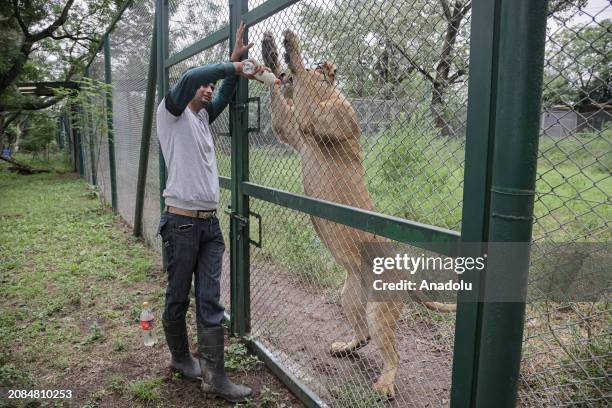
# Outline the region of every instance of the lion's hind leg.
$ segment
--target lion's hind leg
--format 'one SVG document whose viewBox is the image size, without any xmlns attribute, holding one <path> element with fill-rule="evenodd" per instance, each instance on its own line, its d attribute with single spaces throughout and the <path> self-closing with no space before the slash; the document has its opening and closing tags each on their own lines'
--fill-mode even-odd
<svg viewBox="0 0 612 408">
<path fill-rule="evenodd" d="M 373 304 L 372 323 L 372 338 L 382 354 L 383 362 L 383 372 L 377 381 L 374 385 L 374 389 L 382 396 L 391 400 L 394 396 L 394 383 L 399 364 L 399 355 L 396 349 L 395 340 L 395 332 L 398 321 L 404 302 L 378 302 Z"/>
<path fill-rule="evenodd" d="M 348 275 L 343 288 L 341 296 L 341 302 L 345 314 L 354 331 L 354 336 L 352 340 L 348 342 L 337 341 L 332 344 L 330 350 L 332 355 L 338 357 L 344 357 L 350 355 L 368 344 L 370 340 L 366 310 L 367 305 L 366 298 L 366 294 L 362 286 L 360 277 L 352 271 L 348 271 Z"/>
</svg>

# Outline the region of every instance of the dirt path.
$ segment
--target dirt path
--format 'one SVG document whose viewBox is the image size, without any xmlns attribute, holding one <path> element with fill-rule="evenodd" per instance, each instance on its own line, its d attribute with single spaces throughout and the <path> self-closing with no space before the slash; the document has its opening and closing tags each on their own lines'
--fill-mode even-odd
<svg viewBox="0 0 612 408">
<path fill-rule="evenodd" d="M 270 263 L 257 263 L 256 259 L 251 266 L 251 288 L 252 334 L 276 354 L 277 358 L 299 378 L 321 396 L 331 407 L 370 407 L 374 406 L 403 407 L 443 407 L 449 405 L 452 356 L 453 327 L 446 322 L 436 321 L 440 317 L 417 305 L 408 305 L 399 323 L 397 343 L 401 361 L 396 383 L 397 394 L 395 401 L 379 404 L 370 388 L 382 369 L 382 363 L 376 346 L 372 344 L 361 350 L 356 357 L 336 358 L 330 356 L 328 348 L 334 341 L 351 339 L 351 330 L 338 302 L 337 290 L 323 290 L 319 287 L 307 284 Z M 224 282 L 224 296 L 228 299 L 229 283 L 226 270 Z"/>
</svg>

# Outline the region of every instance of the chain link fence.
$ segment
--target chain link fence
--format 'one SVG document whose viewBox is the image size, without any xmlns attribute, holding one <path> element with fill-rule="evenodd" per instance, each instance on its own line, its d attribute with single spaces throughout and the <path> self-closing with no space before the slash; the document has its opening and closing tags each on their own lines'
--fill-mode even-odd
<svg viewBox="0 0 612 408">
<path fill-rule="evenodd" d="M 249 27 L 250 56 L 274 66 L 275 56 L 268 52 L 273 41 L 278 52 L 277 74 L 284 73 L 282 87 L 276 92 L 257 82 L 249 83 L 249 178 L 252 183 L 456 231 L 461 229 L 465 149 L 471 2 L 464 0 L 350 0 L 310 0 L 298 2 Z M 262 216 L 262 248 L 251 246 L 251 332 L 292 375 L 315 391 L 327 405 L 342 407 L 425 407 L 449 405 L 456 315 L 432 311 L 420 304 L 368 304 L 358 280 L 358 245 L 364 241 L 381 241 L 380 237 L 251 197 L 250 210 Z M 548 243 L 609 242 L 611 174 L 610 34 L 612 9 L 608 1 L 550 1 L 547 33 L 541 130 L 531 276 L 540 278 L 551 255 L 546 250 Z M 541 302 L 528 303 L 519 393 L 519 406 L 604 406 L 610 403 L 611 326 L 609 302 Z M 155 0 L 133 1 L 110 34 L 118 213 L 133 225 L 140 144 Z M 169 56 L 184 51 L 205 37 L 228 27 L 229 11 L 226 1 L 170 0 L 169 5 Z M 107 202 L 111 202 L 107 130 L 102 121 L 86 120 L 88 112 L 82 112 L 85 139 L 83 157 L 87 180 L 93 181 L 91 156 L 98 186 Z M 157 248 L 156 228 L 159 215 L 159 177 L 158 144 L 154 130 L 150 147 L 143 216 L 145 238 Z M 229 45 L 227 38 L 169 68 L 169 86 L 173 85 L 188 68 L 227 60 Z M 212 125 L 220 176 L 230 178 L 229 116 L 227 110 Z M 91 62 L 90 78 L 103 82 L 105 58 L 101 53 Z M 229 245 L 223 272 L 223 301 L 230 310 Z M 310 103 L 323 95 L 337 99 L 337 104 L 313 109 Z M 381 403 L 376 392 L 394 392 L 394 400 Z M 222 189 L 220 211 L 230 203 L 229 190 Z M 228 218 L 220 215 L 225 237 L 229 237 Z M 308 140 L 308 129 L 323 138 L 316 143 Z M 106 101 L 102 97 L 94 103 L 104 110 Z M 258 236 L 258 228 L 253 224 L 250 236 Z M 355 353 L 349 352 L 368 342 L 372 343 Z M 249 10 L 264 2 L 249 1 Z M 303 84 L 311 81 L 311 93 Z"/>
<path fill-rule="evenodd" d="M 609 40 L 612 27 L 612 5 L 606 1 L 576 1 L 572 2 L 550 2 L 549 7 L 544 74 L 542 129 L 538 166 L 530 286 L 544 273 L 546 265 L 555 264 L 550 243 L 610 243 L 610 224 L 611 219 L 610 194 L 612 190 L 612 100 L 611 73 L 612 47 Z M 612 368 L 612 349 L 610 339 L 612 326 L 609 296 L 598 302 L 533 302 L 528 304 L 523 350 L 520 401 L 526 405 L 599 407 L 609 405 L 611 397 L 610 378 Z M 578 255 L 582 263 L 606 250 L 605 245 L 584 247 L 590 250 Z"/>
</svg>

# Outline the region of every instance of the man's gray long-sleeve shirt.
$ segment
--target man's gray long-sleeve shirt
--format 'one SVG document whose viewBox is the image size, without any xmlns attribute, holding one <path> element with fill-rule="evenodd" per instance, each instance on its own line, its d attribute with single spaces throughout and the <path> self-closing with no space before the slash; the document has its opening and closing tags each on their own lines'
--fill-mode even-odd
<svg viewBox="0 0 612 408">
<path fill-rule="evenodd" d="M 210 65 L 192 69 L 186 72 L 158 106 L 156 118 L 157 132 L 167 169 L 167 183 L 163 194 L 167 205 L 190 210 L 209 210 L 217 208 L 219 199 L 218 173 L 212 135 L 209 126 L 225 108 L 232 98 L 237 80 L 233 63 Z M 201 85 L 212 83 L 225 77 L 217 95 L 206 108 L 196 114 L 187 106 Z"/>
</svg>

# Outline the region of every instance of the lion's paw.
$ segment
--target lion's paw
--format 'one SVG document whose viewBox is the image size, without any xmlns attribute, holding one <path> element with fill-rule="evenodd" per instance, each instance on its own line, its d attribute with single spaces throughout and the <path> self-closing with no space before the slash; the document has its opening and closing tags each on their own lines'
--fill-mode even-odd
<svg viewBox="0 0 612 408">
<path fill-rule="evenodd" d="M 284 41 L 295 42 L 297 41 L 297 37 L 295 33 L 293 31 L 289 30 L 285 30 L 283 33 Z"/>
<path fill-rule="evenodd" d="M 375 391 L 379 396 L 381 401 L 389 400 L 393 400 L 395 395 L 393 383 L 389 383 L 385 381 L 381 378 L 375 383 L 373 387 Z"/>
<path fill-rule="evenodd" d="M 345 357 L 352 354 L 356 351 L 366 346 L 369 343 L 370 339 L 369 337 L 364 340 L 360 340 L 354 339 L 349 342 L 335 342 L 331 345 L 330 349 L 330 353 L 334 356 L 339 357 Z"/>
</svg>

